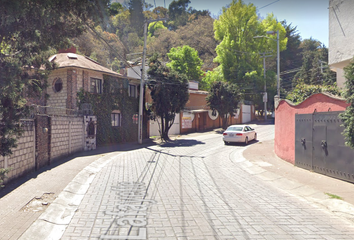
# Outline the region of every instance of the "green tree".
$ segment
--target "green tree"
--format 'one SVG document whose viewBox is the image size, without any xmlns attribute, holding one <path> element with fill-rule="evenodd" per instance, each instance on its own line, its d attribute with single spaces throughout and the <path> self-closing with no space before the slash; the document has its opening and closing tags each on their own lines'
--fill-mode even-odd
<svg viewBox="0 0 354 240">
<path fill-rule="evenodd" d="M 237 85 L 225 82 L 218 81 L 220 82 L 214 82 L 211 87 L 209 94 L 207 98 L 207 103 L 211 110 L 215 110 L 219 112 L 219 116 L 221 117 L 222 121 L 222 125 L 225 130 L 227 126 L 227 119 L 228 121 L 227 115 L 233 116 L 237 109 L 242 96 L 241 92 Z"/>
<path fill-rule="evenodd" d="M 132 27 L 138 35 L 140 37 L 144 36 L 143 35 L 143 26 L 144 22 L 143 5 L 143 1 L 141 0 L 130 0 L 128 4 L 129 8 L 130 16 L 130 22 Z"/>
<path fill-rule="evenodd" d="M 161 29 L 167 29 L 167 27 L 165 27 L 162 21 L 157 21 L 159 22 L 153 22 L 149 24 L 148 29 L 149 36 L 154 36 L 156 31 L 156 30 Z"/>
<path fill-rule="evenodd" d="M 203 64 L 202 60 L 199 58 L 198 53 L 196 50 L 186 45 L 182 46 L 184 47 L 171 48 L 170 52 L 167 54 L 170 60 L 170 62 L 166 64 L 167 66 L 173 70 L 182 74 L 184 74 L 187 76 L 188 80 L 199 80 L 203 74 L 201 67 Z"/>
<path fill-rule="evenodd" d="M 345 89 L 343 95 L 349 105 L 346 109 L 344 113 L 340 114 L 340 116 L 342 120 L 344 128 L 344 130 L 342 134 L 344 135 L 346 141 L 346 145 L 352 147 L 350 148 L 354 148 L 354 58 L 353 58 L 348 66 L 344 68 L 346 81 L 345 84 Z"/>
<path fill-rule="evenodd" d="M 330 70 L 327 63 L 328 59 L 328 50 L 321 42 L 311 38 L 310 39 L 306 39 L 301 42 L 300 49 L 301 50 L 300 55 L 302 58 L 302 64 L 300 70 L 296 73 L 294 77 L 293 84 L 304 82 L 306 84 L 316 85 L 317 84 L 333 85 L 335 82 L 335 73 Z"/>
<path fill-rule="evenodd" d="M 302 102 L 307 98 L 314 94 L 324 92 L 339 96 L 341 95 L 340 91 L 336 85 L 332 86 L 326 85 L 312 85 L 303 83 L 299 83 L 291 92 L 287 94 L 286 99 L 287 99 L 297 104 L 298 104 Z"/>
<path fill-rule="evenodd" d="M 158 59 L 158 55 L 154 54 L 150 60 L 148 73 L 150 77 L 148 85 L 150 92 L 152 100 L 152 105 L 149 110 L 152 111 L 152 119 L 156 120 L 161 119 L 161 124 L 159 122 L 161 139 L 165 141 L 169 140 L 168 132 L 172 125 L 173 125 L 176 113 L 178 113 L 183 109 L 189 98 L 188 87 L 188 80 L 184 74 L 180 74 L 163 65 Z"/>
<path fill-rule="evenodd" d="M 114 2 L 110 4 L 108 8 L 109 15 L 114 16 L 116 15 L 124 9 L 121 3 L 117 2 Z"/>
<path fill-rule="evenodd" d="M 53 64 L 48 61 L 49 53 L 48 51 L 52 48 L 57 49 L 67 47 L 69 43 L 68 39 L 80 35 L 85 29 L 85 24 L 89 22 L 97 22 L 107 12 L 108 0 L 81 0 L 57 1 L 51 0 L 38 2 L 33 0 L 11 1 L 1 1 L 0 16 L 0 91 L 0 155 L 4 156 L 12 154 L 11 148 L 16 147 L 16 137 L 20 136 L 22 131 L 20 124 L 20 119 L 25 117 L 28 110 L 24 96 L 26 92 L 34 87 L 40 88 L 45 85 L 45 81 L 50 69 L 54 68 Z M 41 71 L 42 67 L 45 67 L 46 71 Z"/>
<path fill-rule="evenodd" d="M 178 27 L 179 26 L 185 26 L 188 21 L 189 16 L 188 9 L 188 4 L 192 2 L 189 0 L 174 0 L 171 3 L 170 2 L 168 14 L 169 12 L 169 18 L 170 20 L 168 24 L 169 24 L 169 28 L 172 30 L 176 30 Z"/>
<path fill-rule="evenodd" d="M 210 91 L 211 88 L 214 82 L 219 82 L 224 81 L 224 80 L 221 68 L 219 66 L 211 71 L 208 71 L 205 75 L 200 82 L 199 87 L 201 90 Z"/>
<path fill-rule="evenodd" d="M 155 52 L 159 52 L 161 56 L 164 61 L 168 61 L 167 53 L 173 48 L 180 47 L 184 45 L 187 45 L 197 50 L 199 56 L 204 63 L 203 68 L 206 69 L 212 69 L 218 65 L 212 61 L 216 55 L 215 49 L 217 45 L 217 42 L 214 38 L 214 34 L 213 25 L 214 19 L 208 16 L 202 16 L 190 22 L 183 26 L 178 27 L 175 31 L 170 31 L 166 29 L 159 29 L 155 31 L 155 38 L 151 39 L 148 44 L 148 53 L 152 54 Z"/>
<path fill-rule="evenodd" d="M 259 53 L 271 50 L 275 53 L 277 48 L 276 35 L 269 35 L 268 38 L 254 39 L 255 36 L 265 36 L 267 31 L 275 31 L 279 30 L 280 36 L 280 50 L 285 50 L 287 40 L 285 37 L 286 31 L 280 22 L 277 22 L 273 15 L 268 15 L 263 21 L 258 17 L 255 6 L 252 4 L 245 5 L 241 0 L 233 0 L 229 7 L 224 9 L 218 20 L 214 20 L 215 39 L 220 42 L 216 49 L 217 56 L 214 60 L 221 65 L 224 77 L 227 82 L 236 83 L 242 88 L 246 88 L 253 84 L 246 81 L 245 74 L 256 70 L 261 76 L 262 60 Z"/>
</svg>

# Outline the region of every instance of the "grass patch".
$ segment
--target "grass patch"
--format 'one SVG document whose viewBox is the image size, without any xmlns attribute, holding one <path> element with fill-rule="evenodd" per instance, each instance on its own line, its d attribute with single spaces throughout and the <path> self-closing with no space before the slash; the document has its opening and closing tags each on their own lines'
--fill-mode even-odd
<svg viewBox="0 0 354 240">
<path fill-rule="evenodd" d="M 339 196 L 329 193 L 324 193 L 330 197 L 330 198 L 335 199 L 343 200 L 343 198 Z"/>
</svg>

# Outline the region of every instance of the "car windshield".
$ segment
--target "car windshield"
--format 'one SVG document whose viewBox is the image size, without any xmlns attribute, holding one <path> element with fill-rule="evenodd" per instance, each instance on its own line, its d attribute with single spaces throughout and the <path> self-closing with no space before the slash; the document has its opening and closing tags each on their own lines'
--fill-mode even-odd
<svg viewBox="0 0 354 240">
<path fill-rule="evenodd" d="M 242 131 L 243 127 L 230 127 L 226 129 L 228 130 L 226 131 Z"/>
</svg>

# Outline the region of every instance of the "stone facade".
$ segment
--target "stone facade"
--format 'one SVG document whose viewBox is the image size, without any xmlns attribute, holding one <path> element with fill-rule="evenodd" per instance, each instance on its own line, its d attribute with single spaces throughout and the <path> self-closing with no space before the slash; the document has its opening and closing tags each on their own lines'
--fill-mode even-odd
<svg viewBox="0 0 354 240">
<path fill-rule="evenodd" d="M 27 120 L 21 122 L 24 128 L 23 135 L 19 138 L 17 143 L 18 147 L 15 149 L 13 149 L 13 153 L 11 156 L 3 157 L 0 156 L 0 168 L 9 168 L 10 172 L 7 175 L 8 178 L 5 180 L 8 181 L 17 178 L 24 175 L 29 172 L 33 171 L 35 168 L 35 129 L 33 120 Z"/>
<path fill-rule="evenodd" d="M 83 117 L 69 117 L 63 116 L 57 117 L 55 116 L 51 118 L 51 142 L 50 147 L 51 161 L 55 161 L 57 159 L 61 157 L 70 155 L 70 154 L 84 150 L 84 140 L 85 132 L 84 128 Z"/>
<path fill-rule="evenodd" d="M 48 108 L 47 113 L 51 115 L 63 115 L 70 114 L 70 112 L 64 110 L 64 108 L 69 109 L 78 110 L 77 105 L 77 92 L 83 89 L 87 92 L 91 91 L 90 90 L 90 78 L 102 79 L 102 87 L 104 83 L 103 74 L 99 72 L 95 71 L 87 70 L 83 70 L 79 68 L 64 68 L 60 69 L 57 69 L 52 72 L 48 78 L 48 82 L 51 87 L 48 86 L 47 93 L 50 97 L 47 101 L 47 105 L 51 108 Z M 59 77 L 62 81 L 62 90 L 58 92 L 54 89 L 55 82 Z"/>
</svg>

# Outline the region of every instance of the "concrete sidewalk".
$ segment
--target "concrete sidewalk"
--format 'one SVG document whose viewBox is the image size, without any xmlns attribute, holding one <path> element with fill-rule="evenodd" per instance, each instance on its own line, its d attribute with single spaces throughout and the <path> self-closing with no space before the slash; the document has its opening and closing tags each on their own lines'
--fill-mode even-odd
<svg viewBox="0 0 354 240">
<path fill-rule="evenodd" d="M 253 144 L 244 151 L 243 156 L 249 161 L 245 165 L 244 169 L 283 190 L 304 198 L 314 203 L 326 208 L 335 214 L 344 217 L 353 222 L 354 222 L 354 184 L 296 167 L 292 164 L 281 159 L 274 154 L 274 140 L 271 141 L 259 142 Z M 335 196 L 339 197 L 340 199 L 332 198 Z"/>
</svg>

